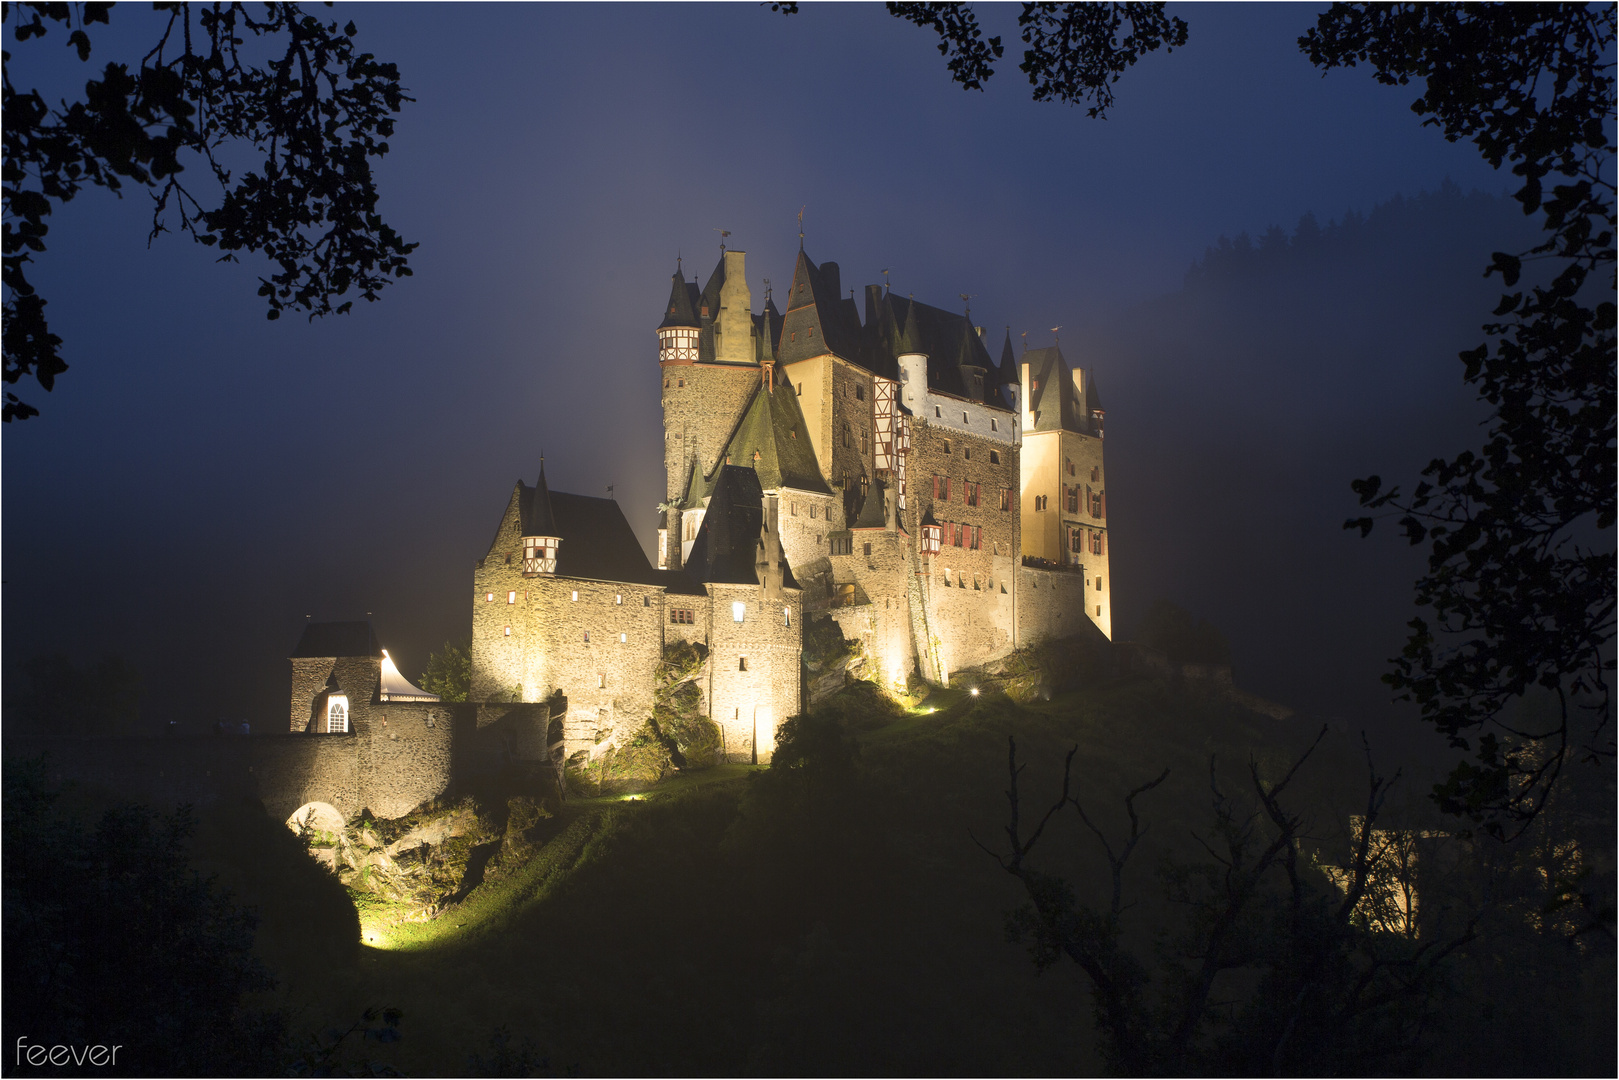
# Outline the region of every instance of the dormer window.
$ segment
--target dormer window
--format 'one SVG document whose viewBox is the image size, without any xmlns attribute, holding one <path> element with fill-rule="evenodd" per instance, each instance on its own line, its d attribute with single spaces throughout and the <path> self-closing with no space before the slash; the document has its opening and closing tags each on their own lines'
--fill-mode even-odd
<svg viewBox="0 0 1619 1080">
<path fill-rule="evenodd" d="M 523 575 L 528 576 L 555 574 L 557 567 L 557 555 L 560 538 L 533 536 L 523 538 L 524 550 Z"/>
<path fill-rule="evenodd" d="M 922 530 L 922 542 L 923 554 L 930 556 L 937 555 L 942 543 L 942 528 L 938 525 L 923 525 Z"/>
</svg>

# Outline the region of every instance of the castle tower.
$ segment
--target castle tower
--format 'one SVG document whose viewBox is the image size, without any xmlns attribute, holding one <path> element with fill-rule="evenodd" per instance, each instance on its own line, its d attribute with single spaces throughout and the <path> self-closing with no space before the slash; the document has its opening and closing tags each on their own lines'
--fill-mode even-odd
<svg viewBox="0 0 1619 1080">
<path fill-rule="evenodd" d="M 522 577 L 552 576 L 556 573 L 559 548 L 561 541 L 552 510 L 542 457 L 540 471 L 535 487 L 522 502 L 521 514 L 523 554 Z"/>
<path fill-rule="evenodd" d="M 724 445 L 760 379 L 759 346 L 755 335 L 769 332 L 771 319 L 756 320 L 751 310 L 751 294 L 746 283 L 744 251 L 724 251 L 709 280 L 699 293 L 694 282 L 686 282 L 678 266 L 658 334 L 665 435 L 666 508 L 660 523 L 659 566 L 665 569 L 679 569 L 680 510 L 672 508 L 682 501 L 694 470 L 698 476 L 712 475 Z"/>
</svg>

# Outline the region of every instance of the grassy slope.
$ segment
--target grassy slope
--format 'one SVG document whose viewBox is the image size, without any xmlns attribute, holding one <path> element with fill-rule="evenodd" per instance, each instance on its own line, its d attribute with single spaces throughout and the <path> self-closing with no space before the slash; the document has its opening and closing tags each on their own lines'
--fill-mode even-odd
<svg viewBox="0 0 1619 1080">
<path fill-rule="evenodd" d="M 1022 902 L 1017 887 L 973 844 L 973 835 L 993 845 L 1005 820 L 1006 736 L 1018 737 L 1031 802 L 1054 793 L 1063 751 L 1077 743 L 1076 775 L 1089 804 L 1114 823 L 1118 794 L 1169 765 L 1172 779 L 1145 807 L 1148 819 L 1199 821 L 1206 803 L 1209 754 L 1240 765 L 1252 750 L 1278 764 L 1315 733 L 1255 716 L 1221 701 L 1139 680 L 1115 681 L 1026 710 L 998 696 L 934 695 L 939 711 L 878 729 L 863 740 L 867 781 L 834 806 L 798 816 L 748 801 L 745 768 L 682 781 L 640 802 L 576 801 L 557 819 L 552 841 L 524 870 L 428 926 L 395 935 L 393 950 L 367 949 L 355 966 L 334 966 L 307 1015 L 337 1018 L 383 1002 L 405 1009 L 405 1040 L 378 1055 L 415 1074 L 457 1072 L 502 1023 L 532 1038 L 558 1066 L 587 1073 L 989 1073 L 1094 1072 L 1088 998 L 1079 975 L 1062 966 L 1038 975 L 1021 949 L 1004 940 L 1003 913 Z M 1050 837 L 1049 862 L 1093 883 L 1098 862 L 1086 840 L 1065 826 Z M 1151 904 L 1154 865 L 1167 849 L 1144 843 L 1134 880 Z M 1185 830 L 1161 828 L 1153 839 L 1178 843 Z"/>
</svg>

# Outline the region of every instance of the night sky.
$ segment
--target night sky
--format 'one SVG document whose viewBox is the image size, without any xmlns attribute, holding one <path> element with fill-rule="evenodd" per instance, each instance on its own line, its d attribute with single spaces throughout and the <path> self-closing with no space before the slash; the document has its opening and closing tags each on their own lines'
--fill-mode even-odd
<svg viewBox="0 0 1619 1080">
<path fill-rule="evenodd" d="M 413 276 L 344 318 L 267 322 L 255 291 L 262 263 L 216 266 L 208 250 L 170 236 L 147 247 L 146 195 L 90 192 L 58 212 L 33 272 L 71 367 L 51 394 L 20 385 L 43 415 L 4 429 L 4 647 L 7 671 L 37 652 L 126 656 L 146 675 L 145 717 L 198 726 L 219 715 L 285 723 L 286 659 L 306 619 L 372 617 L 384 644 L 413 678 L 434 648 L 470 627 L 471 578 L 518 476 L 533 480 L 543 449 L 552 488 L 617 498 L 650 551 L 663 484 L 655 328 L 677 254 L 704 281 L 718 258 L 719 227 L 746 253 L 756 308 L 766 279 L 790 281 L 801 205 L 809 256 L 839 262 L 847 286 L 879 282 L 947 309 L 965 292 L 997 355 L 1004 328 L 1046 346 L 1056 325 L 1069 361 L 1095 369 L 1107 410 L 1115 622 L 1126 633 L 1159 595 L 1214 621 L 1232 640 L 1238 681 L 1254 691 L 1353 723 L 1387 718 L 1380 661 L 1398 648 L 1420 560 L 1391 533 L 1361 542 L 1339 528 L 1356 509 L 1347 482 L 1371 471 L 1402 478 L 1480 438 L 1456 353 L 1477 344 L 1499 286 L 1480 277 L 1491 250 L 1518 246 L 1524 220 L 1471 144 L 1451 145 L 1408 110 L 1418 89 L 1379 87 L 1364 69 L 1320 76 L 1294 44 L 1318 9 L 1291 5 L 1185 7 L 1189 46 L 1147 58 L 1124 77 L 1108 120 L 1028 97 L 1012 4 L 979 10 L 1008 53 L 984 94 L 952 85 L 931 36 L 871 5 L 812 6 L 790 19 L 756 6 L 434 6 L 337 6 L 379 58 L 397 62 L 412 96 L 378 175 L 385 218 L 414 242 Z M 14 82 L 65 86 L 88 77 L 56 36 L 14 50 Z M 119 7 L 91 62 L 138 57 L 154 38 L 151 16 Z M 1274 225 L 1291 235 L 1307 213 L 1326 232 L 1241 254 Z M 1187 276 L 1225 236 L 1240 248 Z"/>
</svg>

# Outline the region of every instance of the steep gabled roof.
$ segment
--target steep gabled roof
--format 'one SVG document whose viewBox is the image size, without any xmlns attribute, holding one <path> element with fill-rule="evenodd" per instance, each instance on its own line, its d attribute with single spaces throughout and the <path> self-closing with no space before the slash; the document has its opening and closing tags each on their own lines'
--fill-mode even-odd
<svg viewBox="0 0 1619 1080">
<path fill-rule="evenodd" d="M 1007 327 L 997 373 L 1001 383 L 1015 385 L 1020 382 L 1019 369 L 1016 361 L 1010 336 L 1010 329 Z"/>
<path fill-rule="evenodd" d="M 1029 366 L 1030 387 L 1028 408 L 1034 415 L 1033 431 L 1066 430 L 1083 434 L 1092 434 L 1092 424 L 1075 390 L 1071 368 L 1057 346 L 1032 350 L 1026 352 L 1023 359 Z"/>
<path fill-rule="evenodd" d="M 618 504 L 614 500 L 557 492 L 550 495 L 559 538 L 557 575 L 613 582 L 654 585 L 662 584 Z"/>
<path fill-rule="evenodd" d="M 716 477 L 725 467 L 727 456 L 731 466 L 747 468 L 755 473 L 762 490 L 775 490 L 786 487 L 824 494 L 832 494 L 822 475 L 794 389 L 783 375 L 778 374 L 774 392 L 762 383 L 755 388 L 742 415 L 726 443 L 715 470 L 697 490 L 688 487 L 685 506 L 692 507 L 712 493 Z"/>
<path fill-rule="evenodd" d="M 382 652 L 369 621 L 313 623 L 306 625 L 293 653 L 292 658 L 357 657 L 380 657 Z"/>
<path fill-rule="evenodd" d="M 733 466 L 721 466 L 714 478 L 713 494 L 690 553 L 685 562 L 685 572 L 698 583 L 758 584 L 757 553 L 764 522 L 763 491 L 753 470 Z M 783 587 L 799 589 L 784 555 L 782 556 Z"/>
<path fill-rule="evenodd" d="M 693 287 L 683 279 L 683 275 L 677 264 L 677 271 L 672 277 L 671 293 L 662 322 L 657 329 L 678 327 L 687 328 L 699 328 L 699 323 L 693 301 Z"/>
</svg>

